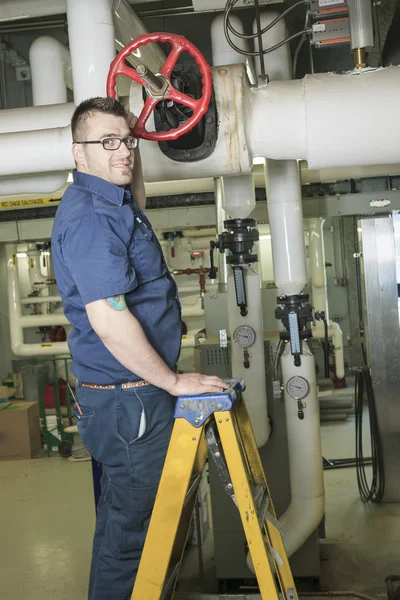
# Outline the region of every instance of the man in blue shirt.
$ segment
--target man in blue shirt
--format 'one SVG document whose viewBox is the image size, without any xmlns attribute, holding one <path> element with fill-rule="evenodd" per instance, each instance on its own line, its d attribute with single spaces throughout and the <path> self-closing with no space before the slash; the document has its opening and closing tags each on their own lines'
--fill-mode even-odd
<svg viewBox="0 0 400 600">
<path fill-rule="evenodd" d="M 73 327 L 69 340 L 73 372 L 77 378 L 75 414 L 82 439 L 92 456 L 103 465 L 102 492 L 98 507 L 89 586 L 89 600 L 129 600 L 131 594 L 172 429 L 175 397 L 180 395 L 219 392 L 228 386 L 218 378 L 196 374 L 176 374 L 175 367 L 179 357 L 181 338 L 181 313 L 176 284 L 169 274 L 160 245 L 144 212 L 145 197 L 138 143 L 131 133 L 135 120 L 118 101 L 108 98 L 95 98 L 82 102 L 77 108 L 72 119 L 73 154 L 76 165 L 73 184 L 66 191 L 57 210 L 52 236 L 52 251 L 57 282 L 66 315 Z"/>
</svg>

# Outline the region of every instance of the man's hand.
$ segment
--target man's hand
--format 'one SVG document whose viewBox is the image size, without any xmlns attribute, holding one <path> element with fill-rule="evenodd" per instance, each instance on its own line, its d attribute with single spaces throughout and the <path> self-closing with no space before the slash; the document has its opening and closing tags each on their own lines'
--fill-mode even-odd
<svg viewBox="0 0 400 600">
<path fill-rule="evenodd" d="M 131 131 L 132 131 L 136 124 L 138 120 L 138 117 L 133 114 L 129 109 L 128 107 L 125 107 L 126 113 L 126 120 L 129 127 Z"/>
<path fill-rule="evenodd" d="M 174 384 L 166 390 L 173 396 L 188 395 L 197 395 L 207 393 L 220 393 L 229 387 L 226 383 L 216 376 L 208 376 L 196 373 L 186 373 L 182 374 L 176 374 L 176 379 Z"/>
</svg>

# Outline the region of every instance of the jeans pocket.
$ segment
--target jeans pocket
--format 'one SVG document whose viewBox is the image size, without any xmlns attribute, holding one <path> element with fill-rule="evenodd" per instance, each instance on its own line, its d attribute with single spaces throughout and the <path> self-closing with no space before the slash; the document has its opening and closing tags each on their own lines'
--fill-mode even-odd
<svg viewBox="0 0 400 600">
<path fill-rule="evenodd" d="M 125 445 L 130 445 L 140 439 L 145 435 L 147 427 L 147 421 L 145 409 L 143 403 L 133 389 L 128 391 L 123 389 L 115 401 L 115 420 L 116 430 L 119 436 Z"/>
<path fill-rule="evenodd" d="M 110 481 L 104 496 L 104 500 L 107 504 L 108 512 L 104 541 L 113 553 L 118 554 L 122 553 L 125 558 L 139 558 L 143 547 L 149 523 L 157 492 L 157 486 L 146 488 L 129 488 Z"/>
<path fill-rule="evenodd" d="M 94 408 L 85 406 L 81 404 L 79 405 L 81 410 L 80 412 L 75 404 L 73 408 L 73 412 L 78 428 L 79 434 L 83 443 L 92 455 L 95 450 L 95 443 L 97 437 L 95 427 L 95 412 Z"/>
</svg>

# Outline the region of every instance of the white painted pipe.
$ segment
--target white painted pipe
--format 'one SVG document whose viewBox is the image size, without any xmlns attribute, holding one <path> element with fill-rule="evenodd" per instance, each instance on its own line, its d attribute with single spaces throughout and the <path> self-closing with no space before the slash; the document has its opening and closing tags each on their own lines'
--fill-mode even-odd
<svg viewBox="0 0 400 600">
<path fill-rule="evenodd" d="M 29 249 L 27 252 L 28 269 L 30 284 L 34 288 L 36 284 L 42 284 L 47 281 L 47 277 L 41 274 L 41 270 L 40 259 L 41 255 L 40 250 L 36 249 Z"/>
<path fill-rule="evenodd" d="M 229 269 L 227 282 L 228 314 L 229 329 L 231 336 L 237 327 L 245 325 L 252 327 L 256 333 L 255 343 L 249 348 L 250 359 L 250 367 L 245 370 L 243 349 L 232 342 L 231 347 L 232 373 L 233 377 L 245 377 L 246 384 L 245 400 L 258 448 L 265 445 L 270 435 L 270 426 L 268 416 L 267 396 L 265 372 L 264 341 L 264 334 L 261 296 L 260 275 L 252 268 L 244 270 L 247 299 L 248 313 L 245 317 L 241 316 L 239 307 L 237 306 L 235 288 L 232 269 Z"/>
<path fill-rule="evenodd" d="M 323 473 L 323 464 L 320 433 L 320 419 L 314 360 L 306 342 L 303 342 L 303 350 L 301 372 L 301 376 L 308 380 L 309 392 L 305 399 L 304 420 L 299 420 L 297 401 L 287 393 L 287 383 L 292 377 L 299 376 L 300 369 L 294 365 L 293 357 L 290 351 L 290 344 L 287 344 L 281 359 L 282 373 L 284 389 L 287 436 L 289 455 L 289 462 L 291 497 L 290 505 L 285 512 L 279 519 L 285 533 L 283 540 L 288 557 L 292 556 L 303 544 L 320 523 L 324 515 L 325 505 L 325 497 Z M 254 569 L 250 554 L 247 553 L 247 565 L 254 574 Z"/>
<path fill-rule="evenodd" d="M 0 110 L 0 134 L 19 132 L 36 131 L 40 130 L 66 126 L 70 124 L 71 118 L 75 108 L 74 103 L 56 104 L 45 106 L 29 107 L 14 109 Z"/>
<path fill-rule="evenodd" d="M 48 303 L 58 303 L 62 302 L 62 300 L 60 296 L 36 296 L 32 297 L 29 297 L 21 298 L 21 305 L 39 304 Z"/>
<path fill-rule="evenodd" d="M 275 284 L 279 290 L 279 295 L 291 295 L 300 293 L 307 282 L 307 278 L 304 237 L 301 188 L 297 161 L 276 161 L 267 159 L 266 164 L 266 181 L 267 199 L 271 238 Z"/>
<path fill-rule="evenodd" d="M 0 177 L 0 196 L 7 196 L 5 199 L 9 200 L 8 196 L 16 194 L 51 194 L 59 191 L 66 183 L 68 175 L 64 171 L 60 172 L 55 171 L 51 173 L 37 174 L 31 174 L 26 176 L 12 177 Z"/>
<path fill-rule="evenodd" d="M 29 58 L 32 76 L 32 88 L 33 102 L 34 106 L 44 105 L 61 104 L 67 103 L 66 79 L 68 79 L 68 87 L 72 88 L 72 76 L 70 64 L 70 54 L 67 48 L 57 40 L 49 36 L 43 36 L 35 39 L 30 48 L 29 53 Z"/>
<path fill-rule="evenodd" d="M 67 0 L 67 13 L 69 28 L 69 41 L 71 57 L 74 95 L 75 105 L 80 104 L 83 100 L 96 96 L 106 96 L 106 82 L 110 64 L 115 56 L 113 15 L 110 0 Z"/>
<path fill-rule="evenodd" d="M 324 240 L 323 233 L 323 225 L 325 220 L 321 218 L 315 218 L 308 221 L 309 241 L 309 252 L 311 271 L 312 295 L 313 305 L 316 311 L 324 311 L 327 320 L 329 323 L 329 312 L 327 294 L 327 284 L 325 262 Z"/>
<path fill-rule="evenodd" d="M 285 44 L 271 53 L 264 54 L 264 60 L 265 70 L 268 75 L 270 81 L 283 81 L 290 80 L 292 76 L 291 69 L 291 65 L 290 48 L 289 44 Z M 265 50 L 277 44 L 288 37 L 288 32 L 285 20 L 281 19 L 270 29 L 263 35 L 263 49 Z M 260 17 L 261 29 L 263 29 L 279 16 L 279 12 L 271 10 L 261 12 Z M 255 62 L 257 74 L 260 75 L 261 71 L 260 62 L 257 56 Z M 254 40 L 254 49 L 258 52 L 259 46 L 257 36 Z M 253 25 L 253 33 L 257 33 L 257 22 L 254 18 Z"/>
<path fill-rule="evenodd" d="M 224 18 L 224 14 L 218 14 L 211 23 L 211 40 L 213 63 L 213 67 L 224 65 L 241 64 L 245 62 L 245 56 L 234 50 L 228 43 L 225 36 L 223 26 Z M 230 33 L 231 38 L 235 45 L 241 49 L 246 51 L 249 50 L 249 44 L 247 39 L 240 38 L 231 32 Z M 230 21 L 234 29 L 243 35 L 244 31 L 243 24 L 239 16 L 235 14 L 230 14 Z"/>
<path fill-rule="evenodd" d="M 22 315 L 18 320 L 19 325 L 23 329 L 43 326 L 70 325 L 69 321 L 67 319 L 63 314 L 53 313 L 51 314 L 27 315 Z M 46 298 L 45 296 L 42 298 Z"/>
<path fill-rule="evenodd" d="M 310 239 L 309 250 L 311 266 L 312 291 L 313 305 L 317 311 L 324 311 L 328 325 L 328 336 L 333 342 L 335 354 L 335 360 L 336 374 L 339 379 L 345 377 L 343 338 L 343 333 L 338 323 L 329 321 L 329 306 L 327 294 L 327 287 L 323 230 L 324 218 L 309 219 L 309 229 Z M 324 339 L 325 335 L 324 323 L 318 320 L 312 329 L 313 337 Z"/>
<path fill-rule="evenodd" d="M 0 123 L 0 129 L 2 133 L 24 129 L 40 129 L 44 126 L 49 127 L 53 125 L 68 124 L 74 108 L 73 103 L 67 104 L 66 78 L 72 86 L 69 51 L 57 40 L 47 35 L 36 39 L 31 45 L 29 54 L 32 76 L 32 90 L 34 107 L 45 106 L 47 110 L 37 110 L 33 109 L 29 111 L 22 109 L 7 111 L 8 115 L 3 116 Z M 0 180 L 0 196 L 9 193 L 17 194 L 42 192 L 55 192 L 67 184 L 68 172 L 58 172 L 41 175 L 32 175 L 22 178 L 9 178 Z M 60 110 L 53 109 L 58 105 L 62 106 Z M 31 124 L 25 123 L 24 116 Z"/>
<path fill-rule="evenodd" d="M 28 173 L 40 173 L 44 171 L 57 171 L 70 170 L 74 168 L 74 163 L 71 151 L 72 138 L 70 126 L 62 128 L 55 128 L 36 131 L 17 132 L 0 135 L 0 154 L 2 158 L 0 162 L 0 176 L 17 175 Z"/>
<path fill-rule="evenodd" d="M 254 209 L 256 204 L 253 175 L 252 173 L 247 175 L 242 175 L 233 177 L 227 176 L 222 177 L 223 195 L 223 208 L 229 219 L 230 218 L 247 218 Z"/>
<path fill-rule="evenodd" d="M 191 163 L 179 163 L 164 156 L 152 142 L 142 141 L 141 149 L 145 181 L 164 181 L 247 173 L 252 172 L 252 157 L 260 156 L 280 160 L 308 160 L 310 168 L 321 168 L 348 165 L 368 165 L 398 163 L 397 140 L 386 133 L 400 129 L 400 112 L 396 112 L 394 99 L 400 95 L 400 66 L 349 75 L 316 74 L 300 80 L 271 82 L 267 85 L 249 89 L 243 65 L 228 66 L 213 68 L 212 73 L 219 120 L 219 136 L 214 153 L 206 159 Z M 38 149 L 36 143 L 43 132 L 31 138 L 24 132 L 23 137 L 7 138 L 7 151 L 0 138 L 0 153 L 7 158 L 1 169 L 0 176 L 54 170 L 68 170 L 73 166 L 70 154 L 70 135 L 63 136 L 57 150 L 53 142 Z M 326 112 L 333 105 L 336 119 L 326 119 Z M 377 104 L 382 108 L 373 119 L 369 118 Z M 105 90 L 94 85 L 89 96 Z M 103 85 L 107 68 L 103 66 Z M 57 128 L 58 138 L 61 133 Z M 233 103 L 236 109 L 232 112 Z"/>
<path fill-rule="evenodd" d="M 387 135 L 400 127 L 400 113 L 394 109 L 400 90 L 400 67 L 396 66 L 372 71 L 359 71 L 343 75 L 327 73 L 307 75 L 302 79 L 288 82 L 274 82 L 249 90 L 251 122 L 249 122 L 251 151 L 253 156 L 265 156 L 276 159 L 306 159 L 311 169 L 331 167 L 356 166 L 398 163 L 398 145 L 394 135 Z M 326 114 L 335 114 L 335 119 L 326 119 Z M 375 111 L 376 105 L 380 107 L 379 113 Z M 374 113 L 374 119 L 369 118 Z"/>
<path fill-rule="evenodd" d="M 295 366 L 290 350 L 291 345 L 287 344 L 281 359 L 282 375 L 284 390 L 287 433 L 289 456 L 291 499 L 289 507 L 279 519 L 285 531 L 284 543 L 288 556 L 294 554 L 303 544 L 318 526 L 323 518 L 325 506 L 325 499 L 319 411 L 314 358 L 308 347 L 307 343 L 303 341 L 303 353 L 301 357 L 301 370 Z M 300 374 L 307 380 L 309 385 L 309 393 L 305 399 L 304 420 L 298 418 L 298 412 L 297 401 L 287 393 L 287 384 L 290 379 Z"/>
<path fill-rule="evenodd" d="M 7 277 L 8 285 L 8 302 L 10 329 L 11 347 L 14 354 L 18 356 L 50 356 L 58 354 L 69 354 L 68 342 L 27 344 L 24 343 L 23 330 L 20 323 L 21 319 L 21 305 L 18 276 L 18 262 L 16 258 L 17 249 L 15 244 L 7 244 L 5 248 L 6 252 Z"/>
<path fill-rule="evenodd" d="M 200 293 L 200 286 L 201 285 L 198 284 L 194 285 L 178 285 L 179 292 L 180 296 L 181 294 L 190 293 Z M 206 281 L 206 291 L 216 290 L 218 286 L 215 284 L 211 284 Z"/>
</svg>

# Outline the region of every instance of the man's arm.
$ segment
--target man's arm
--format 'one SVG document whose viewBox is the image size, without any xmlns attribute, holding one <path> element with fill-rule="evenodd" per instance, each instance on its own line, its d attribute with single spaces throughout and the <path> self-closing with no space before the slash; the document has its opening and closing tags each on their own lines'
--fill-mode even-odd
<svg viewBox="0 0 400 600">
<path fill-rule="evenodd" d="M 146 207 L 146 195 L 144 182 L 143 175 L 141 158 L 139 146 L 134 151 L 134 162 L 133 177 L 131 186 L 132 190 L 132 194 L 135 200 L 136 204 L 140 210 L 144 211 Z"/>
<path fill-rule="evenodd" d="M 161 358 L 148 341 L 140 324 L 127 308 L 124 295 L 120 295 L 86 304 L 86 309 L 91 325 L 106 347 L 121 364 L 144 380 L 167 391 L 174 396 L 207 393 L 217 393 L 228 387 L 221 379 L 215 376 L 207 376 L 195 373 L 187 374 L 177 374 L 172 371 Z"/>
<path fill-rule="evenodd" d="M 143 175 L 142 164 L 139 146 L 139 143 L 138 146 L 134 151 L 134 164 L 131 187 L 133 196 L 137 205 L 140 210 L 144 211 L 146 207 L 146 195 Z M 129 109 L 129 107 L 126 107 L 127 117 L 127 122 L 129 127 L 132 131 L 138 119 Z"/>
</svg>

